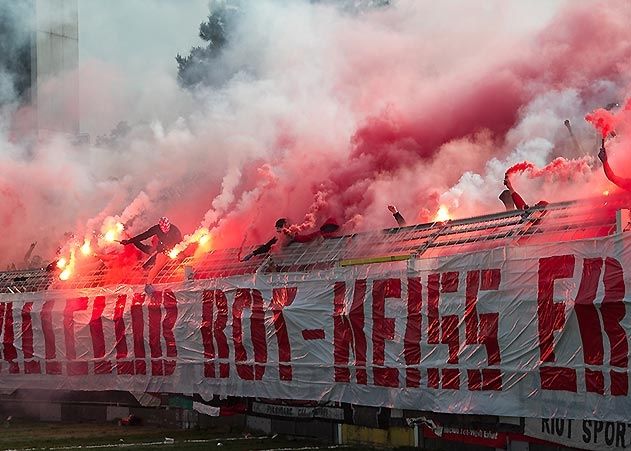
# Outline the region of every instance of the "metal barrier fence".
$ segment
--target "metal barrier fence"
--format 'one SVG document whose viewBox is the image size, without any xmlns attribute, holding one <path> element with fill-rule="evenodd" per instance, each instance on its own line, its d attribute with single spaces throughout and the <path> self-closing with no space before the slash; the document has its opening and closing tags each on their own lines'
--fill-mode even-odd
<svg viewBox="0 0 631 451">
<path fill-rule="evenodd" d="M 626 205 L 624 200 L 605 197 L 595 199 L 558 203 L 522 211 L 511 211 L 469 218 L 352 234 L 325 239 L 321 238 L 309 243 L 291 243 L 283 248 L 273 249 L 270 254 L 256 257 L 244 262 L 238 261 L 239 249 L 217 249 L 200 256 L 171 261 L 160 271 L 154 283 L 165 283 L 193 279 L 209 279 L 264 272 L 305 272 L 336 267 L 406 260 L 410 258 L 431 258 L 444 255 L 462 254 L 490 248 L 567 241 L 605 236 L 622 231 L 620 207 Z M 144 283 L 145 275 L 140 262 L 132 266 L 118 267 L 95 258 L 85 259 L 68 281 L 59 280 L 57 271 L 31 270 L 0 272 L 0 293 L 36 292 L 51 289 L 73 289 Z M 243 255 L 253 249 L 242 249 Z"/>
</svg>

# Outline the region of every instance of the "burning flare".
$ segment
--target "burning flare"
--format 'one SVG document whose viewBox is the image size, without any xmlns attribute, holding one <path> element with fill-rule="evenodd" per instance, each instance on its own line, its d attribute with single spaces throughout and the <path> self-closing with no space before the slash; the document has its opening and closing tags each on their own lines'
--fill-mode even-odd
<svg viewBox="0 0 631 451">
<path fill-rule="evenodd" d="M 80 247 L 81 251 L 84 256 L 87 256 L 91 254 L 91 247 L 90 240 L 86 239 L 85 238 L 84 244 Z"/>
<path fill-rule="evenodd" d="M 111 224 L 103 234 L 103 238 L 109 243 L 113 242 L 119 238 L 124 228 L 123 223 L 117 222 L 112 225 Z"/>
<path fill-rule="evenodd" d="M 74 270 L 75 262 L 75 252 L 73 248 L 70 254 L 70 258 L 67 260 L 63 257 L 58 260 L 57 266 L 61 269 L 60 263 L 63 259 L 64 264 L 63 267 L 63 271 L 59 275 L 59 280 L 65 281 L 69 279 L 72 274 Z"/>
<path fill-rule="evenodd" d="M 437 213 L 434 218 L 434 222 L 443 222 L 447 221 L 451 219 L 450 214 L 448 209 L 445 205 L 441 205 Z"/>
<path fill-rule="evenodd" d="M 212 236 L 207 228 L 201 227 L 191 234 L 184 237 L 183 241 L 177 244 L 169 253 L 170 258 L 174 259 L 191 244 L 196 243 L 197 245 L 197 251 L 209 252 L 212 247 Z"/>
</svg>

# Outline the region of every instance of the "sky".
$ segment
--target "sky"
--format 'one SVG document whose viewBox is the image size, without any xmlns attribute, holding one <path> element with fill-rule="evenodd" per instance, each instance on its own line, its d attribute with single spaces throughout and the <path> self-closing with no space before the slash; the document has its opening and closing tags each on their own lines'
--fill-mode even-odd
<svg viewBox="0 0 631 451">
<path fill-rule="evenodd" d="M 209 14 L 209 0 L 79 0 L 79 53 L 81 64 L 93 66 L 96 72 L 102 67 L 117 71 L 102 81 L 107 89 L 113 84 L 128 96 L 147 102 L 153 96 L 159 97 L 159 93 L 147 92 L 146 79 L 159 77 L 164 85 L 169 85 L 175 78 L 177 70 L 174 58 L 177 53 L 186 55 L 192 46 L 201 44 L 198 34 L 199 25 Z M 533 0 L 526 2 L 474 2 L 450 0 L 417 25 L 439 33 L 457 33 L 457 30 L 446 30 L 444 22 L 440 16 L 446 14 L 457 14 L 465 17 L 465 26 L 474 28 L 480 15 L 497 19 L 488 33 L 504 30 L 513 33 L 527 33 L 544 26 L 557 11 L 571 0 Z M 127 105 L 120 104 L 114 111 L 100 109 L 91 104 L 91 93 L 100 87 L 83 79 L 87 86 L 82 90 L 81 103 L 81 130 L 94 136 L 105 133 L 115 126 L 118 120 L 127 120 Z M 155 100 L 153 109 L 165 114 L 163 118 L 173 120 L 175 116 Z"/>
<path fill-rule="evenodd" d="M 90 67 L 90 73 L 102 70 L 108 73 L 107 77 L 80 80 L 85 85 L 81 92 L 81 131 L 96 136 L 107 132 L 121 120 L 147 120 L 154 119 L 145 115 L 145 111 L 138 112 L 129 119 L 128 104 L 118 103 L 115 108 L 100 109 L 91 102 L 93 92 L 100 89 L 99 83 L 103 83 L 102 90 L 109 90 L 113 85 L 124 92 L 127 97 L 153 105 L 152 109 L 165 115 L 172 120 L 174 115 L 168 114 L 160 92 L 148 92 L 146 79 L 159 79 L 159 83 L 149 87 L 162 86 L 172 90 L 177 72 L 175 57 L 178 53 L 187 54 L 191 47 L 201 43 L 198 34 L 199 25 L 209 15 L 209 0 L 79 0 L 79 58 L 82 65 Z"/>
</svg>

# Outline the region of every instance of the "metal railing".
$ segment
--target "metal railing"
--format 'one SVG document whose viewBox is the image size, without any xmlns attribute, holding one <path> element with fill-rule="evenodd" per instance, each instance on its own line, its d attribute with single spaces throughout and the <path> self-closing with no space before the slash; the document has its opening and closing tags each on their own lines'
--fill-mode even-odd
<svg viewBox="0 0 631 451">
<path fill-rule="evenodd" d="M 306 272 L 336 267 L 406 260 L 412 256 L 416 258 L 432 258 L 445 255 L 462 254 L 496 247 L 532 245 L 547 242 L 558 242 L 606 236 L 615 233 L 617 213 L 624 201 L 607 198 L 600 198 L 553 204 L 524 211 L 511 211 L 469 218 L 352 234 L 325 239 L 321 238 L 309 243 L 294 243 L 275 249 L 268 255 L 256 256 L 245 262 L 239 261 L 239 249 L 218 249 L 197 257 L 188 257 L 183 260 L 169 262 L 160 272 L 153 283 L 165 283 L 193 279 L 213 279 L 262 272 Z M 17 293 L 59 289 L 91 288 L 124 284 L 144 284 L 145 274 L 139 262 L 132 266 L 118 267 L 93 258 L 83 261 L 69 280 L 61 281 L 56 271 L 32 270 L 0 272 L 0 293 Z M 240 251 L 245 255 L 253 248 Z"/>
</svg>

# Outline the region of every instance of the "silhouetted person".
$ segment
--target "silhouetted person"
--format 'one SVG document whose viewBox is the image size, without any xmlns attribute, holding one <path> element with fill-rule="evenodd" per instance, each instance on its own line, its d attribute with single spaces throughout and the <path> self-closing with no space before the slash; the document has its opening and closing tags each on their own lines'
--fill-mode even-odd
<svg viewBox="0 0 631 451">
<path fill-rule="evenodd" d="M 256 248 L 251 252 L 241 259 L 241 261 L 246 261 L 257 255 L 263 255 L 269 253 L 272 247 L 278 240 L 275 236 L 272 239 Z"/>
<path fill-rule="evenodd" d="M 515 206 L 519 210 L 526 210 L 530 208 L 530 207 L 523 199 L 514 189 L 510 179 L 507 175 L 504 180 L 504 185 L 506 186 L 512 200 Z M 545 207 L 549 202 L 541 200 L 536 205 L 535 203 L 534 207 Z M 506 207 L 508 211 L 508 207 L 505 202 Z"/>
<path fill-rule="evenodd" d="M 328 238 L 332 236 L 335 232 L 339 230 L 339 226 L 334 218 L 328 218 L 325 222 L 319 229 L 313 232 L 301 235 L 299 234 L 294 235 L 293 240 L 297 242 L 303 243 L 307 243 L 313 241 L 319 237 Z"/>
<path fill-rule="evenodd" d="M 165 266 L 169 258 L 169 253 L 176 245 L 182 241 L 182 235 L 179 229 L 174 225 L 170 223 L 169 219 L 165 217 L 161 217 L 158 223 L 144 232 L 129 239 L 121 240 L 121 244 L 125 245 L 129 244 L 133 244 L 144 252 L 143 248 L 135 244 L 154 236 L 158 237 L 158 242 L 155 251 L 155 263 L 149 272 L 147 279 L 146 291 L 149 293 L 153 291 L 151 284 L 160 270 Z"/>
<path fill-rule="evenodd" d="M 280 218 L 275 222 L 276 236 L 278 240 L 276 248 L 280 248 L 281 249 L 290 245 L 293 241 L 293 235 L 288 228 L 289 224 L 289 220 L 286 218 Z"/>
<path fill-rule="evenodd" d="M 511 194 L 510 190 L 506 189 L 500 194 L 499 199 L 501 200 L 505 207 L 506 211 L 511 211 L 516 209 L 516 206 L 512 198 L 512 194 Z"/>
</svg>

